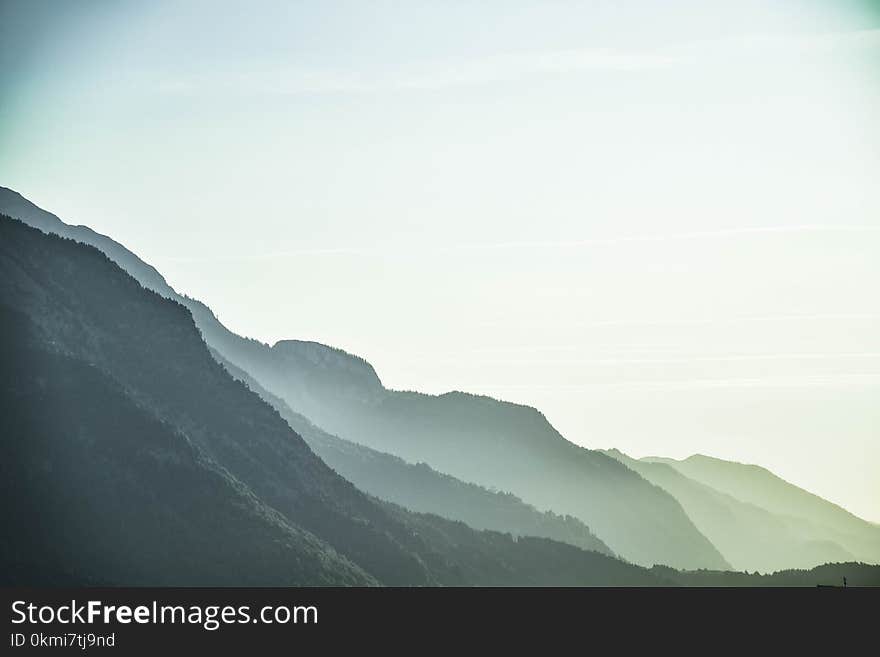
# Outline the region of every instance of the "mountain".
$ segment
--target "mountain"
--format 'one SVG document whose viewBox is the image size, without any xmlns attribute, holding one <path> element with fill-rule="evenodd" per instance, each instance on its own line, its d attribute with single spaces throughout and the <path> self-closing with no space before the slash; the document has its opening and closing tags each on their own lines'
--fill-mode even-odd
<svg viewBox="0 0 880 657">
<path fill-rule="evenodd" d="M 770 572 L 791 568 L 810 568 L 824 563 L 854 561 L 854 556 L 832 540 L 822 528 L 799 518 L 773 513 L 757 505 L 744 502 L 687 477 L 667 463 L 635 460 L 616 449 L 604 451 L 674 496 L 697 526 L 712 542 L 735 569 Z"/>
<path fill-rule="evenodd" d="M 35 230 L 7 217 L 0 217 L 0 330 L 3 338 L 0 401 L 2 484 L 5 499 L 17 501 L 3 506 L 0 567 L 5 583 L 198 584 L 255 584 L 528 585 L 553 583 L 574 585 L 655 584 L 666 582 L 649 571 L 605 555 L 543 538 L 516 538 L 500 532 L 482 531 L 432 515 L 414 513 L 365 495 L 323 463 L 278 413 L 214 360 L 186 308 L 146 289 L 95 248 Z"/>
<path fill-rule="evenodd" d="M 97 368 L 73 358 L 36 349 L 8 349 L 22 344 L 21 336 L 9 335 L 25 322 L 15 322 L 3 308 L 3 367 L 0 371 L 0 434 L 6 437 L 0 444 L 0 489 L 8 502 L 0 512 L 4 529 L 0 548 L 5 584 L 34 585 L 84 584 L 269 586 L 274 585 L 370 585 L 377 581 L 312 535 L 300 529 L 266 505 L 176 429 L 138 405 L 121 386 Z"/>
<path fill-rule="evenodd" d="M 574 516 L 591 528 L 611 550 L 629 560 L 644 565 L 663 564 L 684 568 L 729 568 L 719 551 L 699 532 L 674 498 L 607 455 L 574 445 L 563 438 L 536 409 L 458 392 L 435 396 L 385 389 L 370 363 L 342 351 L 316 343 L 288 340 L 270 346 L 236 335 L 224 327 L 204 304 L 176 293 L 155 270 L 119 244 L 84 227 L 69 226 L 12 191 L 0 187 L 0 210 L 44 230 L 95 246 L 146 287 L 187 307 L 206 343 L 232 363 L 249 373 L 262 386 L 329 433 L 412 462 L 426 462 L 433 468 L 467 482 L 509 491 L 535 507 Z"/>
<path fill-rule="evenodd" d="M 338 473 L 367 493 L 418 512 L 428 513 L 463 522 L 476 529 L 488 529 L 522 536 L 545 537 L 584 549 L 611 555 L 610 549 L 576 518 L 538 511 L 512 494 L 492 491 L 435 471 L 425 463 L 411 464 L 397 457 L 327 434 L 303 416 L 293 411 L 284 401 L 265 390 L 248 374 L 227 361 L 217 352 L 212 353 L 231 374 L 272 405 L 322 460 Z"/>
<path fill-rule="evenodd" d="M 82 225 L 72 226 L 63 222 L 55 215 L 40 208 L 13 190 L 0 186 L 0 213 L 19 220 L 46 233 L 52 233 L 96 247 L 148 289 L 168 298 L 172 298 L 177 295 L 157 270 L 143 261 L 117 242 Z"/>
<path fill-rule="evenodd" d="M 683 460 L 664 459 L 655 457 L 648 457 L 643 461 L 665 463 L 687 477 L 747 503 L 760 507 L 780 516 L 798 519 L 814 527 L 814 531 L 820 533 L 839 545 L 859 560 L 869 563 L 880 563 L 880 528 L 858 517 L 839 506 L 787 482 L 761 466 L 738 463 L 701 455 L 694 455 Z"/>
<path fill-rule="evenodd" d="M 701 534 L 672 497 L 607 455 L 581 448 L 565 440 L 536 409 L 458 392 L 438 396 L 388 390 L 382 386 L 372 367 L 361 359 L 315 343 L 286 340 L 271 347 L 274 360 L 237 360 L 227 352 L 222 355 L 251 374 L 259 383 L 328 433 L 413 462 L 423 462 L 460 480 L 509 491 L 536 507 L 574 516 L 589 526 L 614 552 L 643 566 L 658 563 L 684 568 L 730 568 L 715 547 Z"/>
<path fill-rule="evenodd" d="M 846 586 L 855 587 L 880 587 L 880 566 L 855 562 L 825 564 L 809 569 L 789 569 L 767 574 L 750 573 L 726 571 L 678 571 L 665 567 L 652 567 L 653 573 L 678 586 L 703 587 L 842 587 L 846 578 Z"/>
</svg>

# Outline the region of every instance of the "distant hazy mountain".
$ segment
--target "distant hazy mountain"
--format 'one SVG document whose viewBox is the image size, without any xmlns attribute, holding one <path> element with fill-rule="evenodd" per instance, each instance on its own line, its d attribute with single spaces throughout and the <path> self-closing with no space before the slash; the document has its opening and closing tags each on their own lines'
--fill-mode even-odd
<svg viewBox="0 0 880 657">
<path fill-rule="evenodd" d="M 495 530 L 519 536 L 545 537 L 604 554 L 612 554 L 608 547 L 581 522 L 570 516 L 560 516 L 551 512 L 540 512 L 511 494 L 490 491 L 478 485 L 466 483 L 434 470 L 424 463 L 410 464 L 399 458 L 328 434 L 294 411 L 281 399 L 267 391 L 245 372 L 214 352 L 215 357 L 237 378 L 275 407 L 288 423 L 331 468 L 366 492 L 414 511 L 436 514 L 449 519 L 461 521 L 474 528 Z"/>
<path fill-rule="evenodd" d="M 870 563 L 880 563 L 880 528 L 856 516 L 837 505 L 785 481 L 763 467 L 732 462 L 701 455 L 695 455 L 681 461 L 651 457 L 642 460 L 646 462 L 665 463 L 690 478 L 747 503 L 757 506 L 779 515 L 798 519 L 815 527 L 814 533 L 826 536 L 860 560 Z"/>
<path fill-rule="evenodd" d="M 604 454 L 582 448 L 565 440 L 536 409 L 458 392 L 437 396 L 385 390 L 369 363 L 344 352 L 314 343 L 289 340 L 277 343 L 270 351 L 274 358 L 249 359 L 244 353 L 219 352 L 255 377 L 260 384 L 329 433 L 414 462 L 422 462 L 462 480 L 511 492 L 537 507 L 575 516 L 585 522 L 613 551 L 634 562 L 644 564 L 662 563 L 684 568 L 726 568 L 730 565 L 697 529 L 672 497 Z"/>
<path fill-rule="evenodd" d="M 810 568 L 824 563 L 854 561 L 855 556 L 830 539 L 828 533 L 821 527 L 802 519 L 774 513 L 754 504 L 746 503 L 686 476 L 667 463 L 635 460 L 617 450 L 613 449 L 606 452 L 674 496 L 697 526 L 714 544 L 735 569 L 769 572 L 791 568 Z"/>
<path fill-rule="evenodd" d="M 277 413 L 212 358 L 185 308 L 144 290 L 96 250 L 34 231 L 0 216 L 0 489 L 8 503 L 0 511 L 0 573 L 5 584 L 195 584 L 262 585 L 387 583 L 485 585 L 521 584 L 600 585 L 632 584 L 797 586 L 838 585 L 845 576 L 851 585 L 880 585 L 880 567 L 845 562 L 764 576 L 706 570 L 683 572 L 660 566 L 648 570 L 558 541 L 474 530 L 463 523 L 414 512 L 364 495 L 328 468 Z M 333 369 L 344 354 L 312 344 L 308 359 L 316 369 Z M 350 365 L 368 375 L 341 392 L 351 397 L 360 397 L 373 369 L 355 359 Z M 375 453 L 353 445 L 361 456 Z"/>
<path fill-rule="evenodd" d="M 328 432 L 414 462 L 426 462 L 436 469 L 466 481 L 509 491 L 539 508 L 575 516 L 587 524 L 613 551 L 630 560 L 645 565 L 659 563 L 685 568 L 725 568 L 729 566 L 714 546 L 698 531 L 673 497 L 606 455 L 576 446 L 563 438 L 536 409 L 461 393 L 433 396 L 386 390 L 367 361 L 321 344 L 297 341 L 281 341 L 272 347 L 230 333 L 204 304 L 176 293 L 155 270 L 119 244 L 86 228 L 69 226 L 9 189 L 0 188 L 0 210 L 42 229 L 96 246 L 145 286 L 188 307 L 207 344 L 254 377 L 264 387 Z"/>
<path fill-rule="evenodd" d="M 3 366 L 0 370 L 0 485 L 7 501 L 0 512 L 4 530 L 0 544 L 0 569 L 5 583 L 210 584 L 392 584 L 409 585 L 656 584 L 665 581 L 650 572 L 608 556 L 549 540 L 482 531 L 432 515 L 416 514 L 366 496 L 324 464 L 276 411 L 214 361 L 185 307 L 148 291 L 94 248 L 40 232 L 0 216 L 0 327 Z"/>
</svg>

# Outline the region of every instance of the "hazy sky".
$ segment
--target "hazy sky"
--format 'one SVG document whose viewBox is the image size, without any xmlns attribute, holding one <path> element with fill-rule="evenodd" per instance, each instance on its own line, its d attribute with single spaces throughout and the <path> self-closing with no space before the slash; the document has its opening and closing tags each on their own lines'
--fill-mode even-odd
<svg viewBox="0 0 880 657">
<path fill-rule="evenodd" d="M 506 2 L 240 2 L 0 2 L 0 181 L 65 219 L 111 235 L 160 269 L 176 289 L 206 301 L 232 330 L 270 342 L 283 338 L 316 339 L 369 358 L 389 387 L 438 392 L 459 388 L 538 406 L 567 438 L 587 446 L 680 457 L 696 452 L 761 464 L 871 520 L 880 521 L 880 12 L 868 2 L 822 1 Z"/>
</svg>

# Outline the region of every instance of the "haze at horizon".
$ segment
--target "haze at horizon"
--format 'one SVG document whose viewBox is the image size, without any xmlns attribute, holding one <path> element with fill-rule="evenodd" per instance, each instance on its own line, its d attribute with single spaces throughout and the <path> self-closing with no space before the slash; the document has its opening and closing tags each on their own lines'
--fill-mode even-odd
<svg viewBox="0 0 880 657">
<path fill-rule="evenodd" d="M 880 221 L 880 142 L 875 119 L 880 109 L 880 20 L 866 3 L 794 2 L 780 3 L 649 3 L 379 4 L 265 3 L 245 12 L 231 4 L 10 3 L 4 6 L 0 119 L 0 181 L 71 223 L 83 223 L 118 240 L 158 267 L 176 289 L 206 301 L 232 330 L 269 342 L 287 338 L 318 340 L 367 357 L 388 387 L 434 392 L 461 389 L 537 406 L 569 440 L 592 447 L 616 447 L 635 456 L 703 453 L 758 464 L 871 520 L 880 521 L 880 404 Z"/>
</svg>

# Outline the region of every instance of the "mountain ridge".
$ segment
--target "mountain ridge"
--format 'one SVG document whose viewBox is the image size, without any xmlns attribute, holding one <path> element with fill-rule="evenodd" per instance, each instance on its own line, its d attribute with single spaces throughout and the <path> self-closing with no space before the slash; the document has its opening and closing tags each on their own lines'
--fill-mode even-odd
<svg viewBox="0 0 880 657">
<path fill-rule="evenodd" d="M 612 550 L 631 561 L 645 565 L 660 563 L 682 567 L 730 567 L 710 542 L 697 530 L 674 498 L 609 457 L 581 448 L 565 440 L 536 409 L 458 393 L 437 398 L 417 393 L 403 393 L 375 387 L 374 372 L 361 379 L 341 378 L 307 358 L 317 343 L 284 341 L 281 353 L 256 340 L 241 337 L 226 329 L 205 304 L 175 292 L 156 271 L 121 245 L 103 236 L 100 245 L 94 244 L 142 284 L 188 308 L 205 341 L 234 364 L 251 374 L 258 382 L 329 433 L 399 456 L 409 461 L 425 461 L 433 467 L 465 481 L 509 490 L 541 510 L 551 510 L 575 516 L 586 523 Z M 429 420 L 436 422 L 445 409 L 436 406 L 438 398 L 441 406 L 464 401 L 461 409 L 473 418 L 471 429 L 477 431 L 468 447 L 478 443 L 497 451 L 500 435 L 494 430 L 479 432 L 479 415 L 514 415 L 517 419 L 502 417 L 500 423 L 509 425 L 506 442 L 523 437 L 514 430 L 519 425 L 537 429 L 539 438 L 519 449 L 517 468 L 501 467 L 501 477 L 484 478 L 467 467 L 461 468 L 443 458 L 461 451 L 450 443 L 447 450 L 434 450 L 423 440 L 420 446 L 427 449 L 408 450 L 399 438 L 378 440 L 376 417 L 353 417 L 346 426 L 331 421 L 345 410 L 373 409 L 394 414 L 401 420 L 417 406 L 431 406 L 416 426 Z M 0 212 L 11 207 L 23 222 L 40 222 L 56 234 L 90 243 L 95 242 L 95 231 L 81 232 L 6 188 L 0 188 Z M 540 442 L 555 442 L 553 463 L 543 476 L 551 482 L 555 469 L 564 472 L 566 494 L 555 493 L 556 485 L 523 485 L 506 474 L 516 469 L 529 479 L 535 474 L 523 459 L 542 464 Z M 572 457 L 582 464 L 573 469 L 564 463 Z M 632 499 L 622 500 L 621 490 L 631 491 Z M 386 423 L 382 431 L 399 429 Z M 336 357 L 345 353 L 335 349 Z"/>
<path fill-rule="evenodd" d="M 754 504 L 779 515 L 802 519 L 824 529 L 830 538 L 844 546 L 859 559 L 872 563 L 880 562 L 880 533 L 875 525 L 859 517 L 842 507 L 783 479 L 761 465 L 740 463 L 704 455 L 696 454 L 682 460 L 666 459 L 655 457 L 645 457 L 644 462 L 663 462 L 686 476 L 749 504 Z"/>
<path fill-rule="evenodd" d="M 416 514 L 369 497 L 332 471 L 271 407 L 212 358 L 187 308 L 143 287 L 96 248 L 42 232 L 7 217 L 0 217 L 0 315 L 4 354 L 19 358 L 18 370 L 3 368 L 0 422 L 13 422 L 2 435 L 5 493 L 27 505 L 5 505 L 6 533 L 0 543 L 4 580 L 33 548 L 41 545 L 51 573 L 72 570 L 74 579 L 122 584 L 272 584 L 271 573 L 280 568 L 276 584 L 505 585 L 657 585 L 666 581 L 646 570 L 605 555 L 546 539 L 517 540 L 508 534 L 479 530 L 429 514 Z M 59 517 L 89 530 L 50 534 L 54 540 L 40 540 L 45 526 L 39 521 L 54 504 L 68 510 Z M 40 359 L 63 358 L 71 386 L 55 396 L 39 396 L 46 386 L 65 379 L 38 367 Z M 257 513 L 245 517 L 250 526 L 202 507 L 200 498 L 239 514 L 245 499 Z M 211 487 L 216 500 L 191 487 L 218 476 L 246 496 L 235 502 L 228 487 Z M 171 565 L 172 557 L 183 565 L 200 558 L 210 566 L 197 577 Z M 193 461 L 216 465 L 194 471 L 178 482 L 177 467 Z M 278 531 L 292 544 L 272 560 L 265 553 L 279 548 Z M 171 522 L 174 510 L 190 513 L 185 522 Z M 237 537 L 227 554 L 224 530 Z M 137 516 L 156 519 L 138 530 Z M 296 577 L 284 579 L 283 568 L 295 568 Z M 101 469 L 103 455 L 113 456 L 111 466 Z M 203 528 L 196 534 L 180 531 L 190 525 Z M 168 546 L 178 546 L 181 555 L 170 555 Z M 248 553 L 259 563 L 248 570 Z M 108 384 L 87 378 L 90 371 Z M 132 429 L 146 422 L 146 433 Z M 318 577 L 323 563 L 327 579 Z M 163 448 L 151 446 L 159 438 Z"/>
<path fill-rule="evenodd" d="M 214 356 L 229 372 L 278 410 L 288 423 L 328 465 L 365 492 L 417 512 L 433 513 L 452 520 L 462 521 L 474 528 L 508 532 L 515 536 L 531 536 L 549 538 L 585 549 L 614 556 L 610 549 L 587 528 L 574 518 L 558 516 L 549 512 L 542 513 L 508 493 L 490 491 L 434 470 L 424 463 L 411 464 L 397 457 L 328 434 L 294 411 L 282 400 L 265 390 L 252 377 L 213 351 Z"/>
<path fill-rule="evenodd" d="M 691 479 L 664 462 L 654 461 L 648 462 L 634 459 L 615 449 L 609 449 L 608 453 L 676 497 L 697 525 L 719 549 L 736 570 L 772 572 L 788 568 L 808 568 L 830 562 L 856 561 L 856 556 L 844 546 L 839 544 L 823 529 L 803 520 L 774 513 L 758 505 L 745 502 L 700 482 Z"/>
<path fill-rule="evenodd" d="M 399 405 L 402 399 L 424 404 L 475 405 L 487 412 L 500 405 L 519 416 L 523 423 L 544 427 L 541 431 L 567 441 L 553 429 L 538 409 L 456 390 L 437 395 L 386 389 L 372 365 L 364 359 L 341 349 L 313 341 L 297 340 L 281 340 L 270 346 L 250 338 L 243 338 L 227 330 L 207 305 L 173 290 L 157 270 L 143 261 L 123 246 L 85 226 L 68 226 L 55 215 L 42 210 L 16 192 L 0 187 L 0 208 L 10 208 L 30 217 L 30 222 L 41 229 L 91 243 L 128 271 L 132 271 L 141 284 L 163 296 L 177 300 L 188 308 L 207 342 L 221 352 L 233 352 L 244 368 L 261 374 L 263 381 L 276 392 L 286 393 L 285 403 L 293 402 L 312 419 L 324 417 L 326 397 L 338 397 L 334 404 L 344 402 L 343 407 L 362 405 L 383 407 Z M 357 419 L 357 429 L 325 422 L 348 438 L 412 462 L 425 461 L 435 467 L 438 460 L 423 453 L 409 451 L 395 443 L 371 444 L 360 439 L 361 420 L 374 421 L 368 415 Z M 853 553 L 868 561 L 877 560 L 878 542 L 869 538 L 861 540 L 854 553 L 843 550 L 834 553 L 833 541 L 825 546 L 812 544 L 815 552 L 843 558 Z M 698 461 L 724 462 L 709 456 L 695 454 L 679 462 L 659 457 L 645 457 L 642 462 L 662 462 L 671 467 L 685 468 Z M 866 522 L 845 509 L 807 491 L 794 487 L 820 505 L 849 517 L 849 524 Z M 441 463 L 441 469 L 461 480 L 511 490 L 503 482 L 485 481 L 461 471 L 452 472 Z M 570 512 L 570 508 L 560 508 L 558 503 L 537 496 L 527 500 L 546 509 Z M 851 533 L 865 534 L 864 527 L 838 529 L 836 540 L 847 543 Z M 766 477 L 779 478 L 761 465 L 737 464 L 742 468 Z M 631 463 L 627 467 L 654 484 L 635 464 Z M 771 523 L 769 531 L 778 533 L 780 518 Z M 741 504 L 759 504 L 760 500 L 745 501 L 733 496 Z M 716 490 L 712 483 L 693 480 Z M 705 534 L 707 529 L 696 522 L 697 528 Z M 775 509 L 784 516 L 789 515 L 785 509 Z M 662 486 L 657 487 L 665 493 L 672 493 Z M 791 517 L 795 522 L 804 518 Z"/>
</svg>

